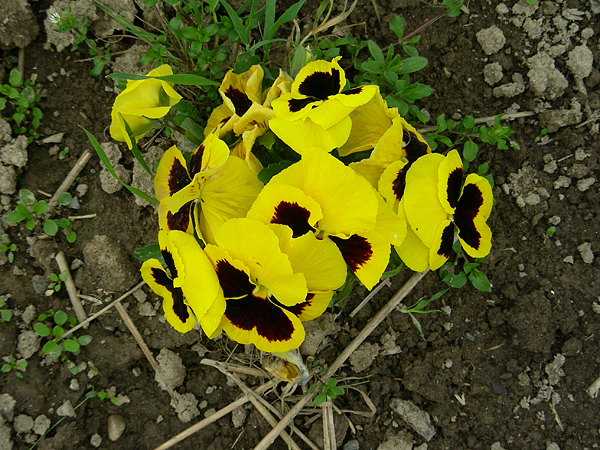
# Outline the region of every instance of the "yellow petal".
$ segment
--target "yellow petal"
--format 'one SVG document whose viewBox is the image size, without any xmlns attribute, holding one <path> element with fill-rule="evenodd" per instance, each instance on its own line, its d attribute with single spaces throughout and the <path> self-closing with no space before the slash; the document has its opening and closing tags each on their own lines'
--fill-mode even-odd
<svg viewBox="0 0 600 450">
<path fill-rule="evenodd" d="M 379 206 L 376 221 L 375 231 L 381 234 L 390 244 L 398 246 L 402 243 L 406 235 L 407 223 L 405 219 L 398 216 L 392 209 L 388 203 L 377 192 L 378 204 Z"/>
<path fill-rule="evenodd" d="M 403 196 L 405 188 L 405 178 L 407 169 L 405 161 L 401 160 L 397 160 L 387 166 L 379 180 L 378 187 L 378 191 L 384 198 L 393 211 L 397 212 L 399 203 Z"/>
<path fill-rule="evenodd" d="M 216 129 L 220 126 L 219 138 L 221 138 L 232 131 L 234 122 L 232 119 L 235 111 L 229 109 L 229 108 L 226 104 L 222 104 L 213 110 L 207 121 L 206 126 L 204 130 L 204 135 L 207 136 Z"/>
<path fill-rule="evenodd" d="M 463 163 L 457 150 L 451 150 L 440 164 L 438 170 L 438 191 L 439 201 L 447 214 L 453 214 L 462 190 L 463 180 Z"/>
<path fill-rule="evenodd" d="M 440 222 L 447 219 L 448 215 L 439 202 L 438 189 L 438 169 L 445 156 L 438 154 L 428 154 L 420 158 L 412 164 L 406 175 L 406 185 L 403 198 L 404 208 L 409 225 L 425 245 L 430 248 Z"/>
<path fill-rule="evenodd" d="M 293 306 L 284 308 L 286 309 L 298 317 L 302 322 L 309 321 L 321 316 L 326 310 L 333 296 L 333 291 L 328 291 L 326 292 L 309 292 L 305 301 Z"/>
<path fill-rule="evenodd" d="M 287 73 L 280 69 L 278 76 L 269 89 L 265 92 L 263 104 L 264 106 L 269 107 L 271 106 L 271 102 L 277 98 L 284 93 L 290 92 L 293 80 Z"/>
<path fill-rule="evenodd" d="M 242 134 L 242 139 L 230 150 L 230 154 L 244 160 L 252 173 L 257 174 L 261 171 L 263 167 L 257 157 L 252 153 L 252 149 L 257 138 L 265 133 L 266 129 L 256 124 L 253 129 L 246 131 Z"/>
<path fill-rule="evenodd" d="M 350 136 L 346 143 L 337 150 L 341 156 L 346 156 L 353 153 L 374 148 L 381 137 L 392 124 L 392 119 L 398 116 L 397 108 L 389 108 L 378 91 L 370 101 L 354 110 L 350 115 L 352 122 L 352 128 Z"/>
<path fill-rule="evenodd" d="M 269 184 L 284 185 L 290 185 L 300 189 L 319 204 L 322 210 L 323 218 L 319 222 L 318 228 L 324 232 L 336 235 L 343 234 L 347 237 L 355 233 L 374 229 L 378 208 L 378 200 L 369 182 L 331 155 L 318 148 L 308 149 L 300 161 L 287 168 L 272 178 Z"/>
<path fill-rule="evenodd" d="M 430 251 L 430 258 L 429 256 L 431 270 L 437 270 L 448 260 L 451 253 L 454 240 L 455 231 L 454 224 L 449 219 L 441 222 L 440 223 L 434 237 Z"/>
<path fill-rule="evenodd" d="M 305 276 L 299 273 L 294 273 L 288 257 L 280 251 L 277 235 L 266 225 L 257 221 L 242 218 L 240 219 L 232 219 L 223 224 L 215 233 L 215 238 L 218 245 L 229 252 L 232 258 L 240 260 L 249 268 L 252 282 L 268 289 L 278 301 L 284 305 L 293 305 L 301 302 L 305 299 L 307 292 Z"/>
<path fill-rule="evenodd" d="M 338 94 L 345 86 L 346 82 L 345 73 L 338 63 L 341 57 L 336 57 L 330 62 L 322 60 L 316 60 L 305 65 L 298 73 L 292 85 L 292 94 L 302 96 L 308 96 L 322 99 L 328 96 Z"/>
<path fill-rule="evenodd" d="M 409 226 L 407 228 L 407 233 L 401 245 L 399 246 L 395 246 L 396 251 L 402 260 L 411 270 L 419 272 L 426 270 L 429 265 L 430 253 L 430 249 L 423 244 L 423 243 Z M 406 218 L 404 207 L 404 201 L 400 201 L 398 208 L 398 216 L 401 218 Z"/>
<path fill-rule="evenodd" d="M 374 164 L 367 159 L 363 160 L 358 162 L 352 163 L 349 166 L 359 174 L 365 178 L 374 188 L 377 188 L 380 178 L 384 172 L 384 168 L 378 164 Z"/>
<path fill-rule="evenodd" d="M 181 152 L 176 146 L 172 146 L 164 153 L 159 163 L 154 179 L 154 187 L 157 200 L 161 202 L 165 199 L 170 197 L 187 185 L 191 182 L 191 178 L 188 172 L 186 162 Z"/>
<path fill-rule="evenodd" d="M 346 117 L 331 127 L 327 129 L 313 122 L 309 117 L 302 120 L 289 121 L 276 117 L 269 121 L 269 127 L 278 137 L 295 151 L 302 155 L 307 149 L 317 146 L 326 150 L 330 151 L 344 144 L 349 136 L 352 124 L 350 118 Z"/>
<path fill-rule="evenodd" d="M 454 221 L 459 231 L 459 238 L 466 252 L 471 256 L 477 258 L 487 256 L 491 249 L 491 231 L 486 222 L 491 212 L 493 201 L 493 196 L 491 187 L 488 181 L 484 178 L 475 174 L 470 174 L 466 180 L 456 210 L 454 217 Z"/>
</svg>

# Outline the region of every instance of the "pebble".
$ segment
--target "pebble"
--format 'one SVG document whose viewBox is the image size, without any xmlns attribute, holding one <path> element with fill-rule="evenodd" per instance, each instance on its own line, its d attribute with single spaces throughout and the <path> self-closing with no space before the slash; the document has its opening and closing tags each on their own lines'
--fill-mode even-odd
<svg viewBox="0 0 600 450">
<path fill-rule="evenodd" d="M 108 436 L 110 440 L 114 442 L 118 440 L 122 434 L 126 426 L 126 423 L 124 417 L 120 415 L 111 415 L 108 419 Z"/>
<path fill-rule="evenodd" d="M 66 400 L 56 411 L 57 415 L 63 417 L 74 417 L 75 415 L 75 411 L 70 400 Z"/>
<path fill-rule="evenodd" d="M 48 281 L 45 276 L 41 275 L 34 275 L 32 278 L 32 282 L 35 293 L 39 295 L 44 295 L 45 292 L 48 286 Z"/>
<path fill-rule="evenodd" d="M 552 225 L 556 226 L 556 225 L 560 224 L 561 220 L 561 217 L 555 215 L 548 219 L 549 224 Z"/>
<path fill-rule="evenodd" d="M 16 404 L 16 400 L 9 394 L 5 393 L 5 394 L 0 395 L 0 414 L 10 422 L 12 422 L 14 415 L 14 409 Z"/>
<path fill-rule="evenodd" d="M 64 133 L 56 133 L 43 139 L 42 142 L 44 144 L 52 143 L 56 143 L 57 144 L 62 142 L 63 137 Z"/>
<path fill-rule="evenodd" d="M 24 414 L 20 414 L 14 418 L 13 428 L 18 434 L 25 433 L 31 431 L 34 425 L 34 421 L 32 417 Z"/>
<path fill-rule="evenodd" d="M 51 425 L 51 420 L 46 416 L 42 414 L 35 419 L 33 427 L 33 432 L 40 436 L 45 434 L 49 429 Z"/>
<path fill-rule="evenodd" d="M 567 263 L 572 264 L 574 263 L 574 259 L 573 256 L 570 255 L 566 257 L 563 260 L 563 262 Z"/>
<path fill-rule="evenodd" d="M 572 181 L 571 178 L 564 176 L 561 175 L 554 183 L 554 189 L 565 188 L 569 187 L 570 186 Z"/>
<path fill-rule="evenodd" d="M 474 341 L 475 339 L 475 338 L 471 333 L 467 332 L 466 335 L 467 339 L 470 341 Z"/>
<path fill-rule="evenodd" d="M 590 245 L 589 241 L 578 246 L 577 248 L 585 264 L 590 264 L 593 262 L 594 256 L 593 252 L 591 249 L 591 243 Z"/>
<path fill-rule="evenodd" d="M 92 435 L 91 439 L 90 440 L 91 445 L 97 448 L 101 445 L 102 441 L 102 439 L 100 435 L 96 433 L 97 434 Z"/>
<path fill-rule="evenodd" d="M 69 388 L 70 389 L 74 391 L 78 391 L 80 388 L 80 387 L 79 383 L 77 379 L 72 379 L 70 383 Z"/>
<path fill-rule="evenodd" d="M 352 439 L 345 444 L 344 443 L 343 450 L 359 450 L 360 446 L 359 447 L 359 443 L 356 439 Z"/>
<path fill-rule="evenodd" d="M 410 401 L 406 401 L 401 399 L 393 399 L 390 404 L 390 407 L 420 435 L 429 442 L 435 434 L 437 432 L 431 423 L 430 415 L 427 412 L 423 411 Z"/>
<path fill-rule="evenodd" d="M 594 177 L 588 177 L 590 178 L 585 178 L 578 181 L 577 184 L 577 188 L 580 192 L 584 192 L 588 190 L 596 181 Z"/>
</svg>

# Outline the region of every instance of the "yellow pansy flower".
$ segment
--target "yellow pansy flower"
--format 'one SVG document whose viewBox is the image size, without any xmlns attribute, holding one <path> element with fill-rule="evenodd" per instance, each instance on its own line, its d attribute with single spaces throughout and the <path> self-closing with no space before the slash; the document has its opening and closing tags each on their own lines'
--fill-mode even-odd
<svg viewBox="0 0 600 450">
<path fill-rule="evenodd" d="M 155 79 L 145 79 L 143 80 L 128 80 L 126 89 L 118 95 L 112 107 L 111 116 L 110 134 L 115 141 L 126 142 L 129 148 L 132 149 L 132 142 L 125 125 L 126 122 L 135 137 L 136 142 L 144 136 L 152 127 L 157 119 L 164 117 L 170 110 L 172 106 L 178 103 L 182 97 L 173 88 L 173 83 Z M 164 76 L 173 74 L 172 68 L 165 64 L 149 72 L 146 76 Z"/>
</svg>

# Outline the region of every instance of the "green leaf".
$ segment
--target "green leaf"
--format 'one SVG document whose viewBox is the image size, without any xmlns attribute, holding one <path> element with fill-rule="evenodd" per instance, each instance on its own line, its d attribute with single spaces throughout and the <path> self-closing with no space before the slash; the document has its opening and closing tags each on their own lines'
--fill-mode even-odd
<svg viewBox="0 0 600 450">
<path fill-rule="evenodd" d="M 249 37 L 249 31 L 245 27 L 243 23 L 238 15 L 235 11 L 225 0 L 221 0 L 221 4 L 224 6 L 231 21 L 233 25 L 235 31 L 240 40 L 244 45 L 248 45 L 250 40 Z"/>
<path fill-rule="evenodd" d="M 201 76 L 192 74 L 176 74 L 161 76 L 154 76 L 156 77 L 120 72 L 117 72 L 107 75 L 107 78 L 113 78 L 119 80 L 135 80 L 156 79 L 181 85 L 206 86 L 220 86 L 220 83 L 213 81 Z"/>
<path fill-rule="evenodd" d="M 331 390 L 336 396 L 340 396 L 344 394 L 344 388 L 340 387 L 341 386 L 336 386 Z"/>
<path fill-rule="evenodd" d="M 326 386 L 330 388 L 333 388 L 337 386 L 337 379 L 335 378 L 329 378 L 327 381 Z"/>
<path fill-rule="evenodd" d="M 72 231 L 67 234 L 66 238 L 69 243 L 73 243 L 76 239 L 76 233 L 73 231 Z"/>
<path fill-rule="evenodd" d="M 68 315 L 63 311 L 57 311 L 54 316 L 54 322 L 58 325 L 62 326 L 68 319 Z"/>
<path fill-rule="evenodd" d="M 437 117 L 437 130 L 438 132 L 442 132 L 446 130 L 447 128 L 447 126 L 445 116 L 446 115 L 442 114 Z"/>
<path fill-rule="evenodd" d="M 90 399 L 93 398 L 97 397 L 98 395 L 97 391 L 96 391 L 93 390 L 86 393 L 86 398 Z"/>
<path fill-rule="evenodd" d="M 43 228 L 45 233 L 50 236 L 55 236 L 58 231 L 59 227 L 55 220 L 49 219 L 44 222 L 44 224 Z"/>
<path fill-rule="evenodd" d="M 158 204 L 159 203 L 156 199 L 151 197 L 143 192 L 121 181 L 114 171 L 114 170 L 104 151 L 95 138 L 91 133 L 84 128 L 80 126 L 83 129 L 102 162 L 105 167 L 113 177 L 119 181 L 123 186 L 133 193 L 146 200 L 152 203 Z"/>
<path fill-rule="evenodd" d="M 57 200 L 61 205 L 65 206 L 68 206 L 71 202 L 72 201 L 72 197 L 70 193 L 65 191 L 66 192 L 62 192 L 57 196 Z"/>
<path fill-rule="evenodd" d="M 0 313 L 1 319 L 5 322 L 10 321 L 10 320 L 12 317 L 12 313 L 10 310 L 4 309 L 5 310 L 1 310 Z"/>
<path fill-rule="evenodd" d="M 467 277 L 465 273 L 461 271 L 461 272 L 457 274 L 449 273 L 441 280 L 452 288 L 460 288 L 465 285 L 467 281 Z"/>
<path fill-rule="evenodd" d="M 61 338 L 64 333 L 64 328 L 60 326 L 57 325 L 56 327 L 55 325 L 52 331 L 52 334 L 58 338 Z"/>
<path fill-rule="evenodd" d="M 36 322 L 33 326 L 34 331 L 41 337 L 45 337 L 50 335 L 50 329 L 45 325 L 39 322 Z"/>
<path fill-rule="evenodd" d="M 488 162 L 481 164 L 478 166 L 477 173 L 478 175 L 482 176 L 488 171 L 489 167 Z"/>
<path fill-rule="evenodd" d="M 57 344 L 55 341 L 51 340 L 52 341 L 48 341 L 44 346 L 43 345 L 42 352 L 47 355 L 51 353 L 57 348 Z"/>
<path fill-rule="evenodd" d="M 6 222 L 9 223 L 16 223 L 20 222 L 26 218 L 18 211 L 16 210 L 11 212 L 5 217 Z"/>
<path fill-rule="evenodd" d="M 296 18 L 300 9 L 307 0 L 300 0 L 288 8 L 277 20 L 265 34 L 265 39 L 272 39 L 280 26 L 291 21 Z"/>
<path fill-rule="evenodd" d="M 14 87 L 19 87 L 23 85 L 23 80 L 19 71 L 17 68 L 13 68 L 10 72 L 9 77 L 9 83 Z"/>
<path fill-rule="evenodd" d="M 71 223 L 69 219 L 65 218 L 62 218 L 58 221 L 60 226 L 63 229 L 68 229 L 71 225 Z"/>
<path fill-rule="evenodd" d="M 463 157 L 467 162 L 471 162 L 476 158 L 478 151 L 478 145 L 472 141 L 470 140 L 469 140 L 465 142 L 463 149 Z"/>
<path fill-rule="evenodd" d="M 396 15 L 393 18 L 389 23 L 389 26 L 391 30 L 395 34 L 398 39 L 398 40 L 402 40 L 404 33 L 405 21 L 400 17 Z"/>
<path fill-rule="evenodd" d="M 39 200 L 32 208 L 35 214 L 40 215 L 46 211 L 48 206 L 47 202 L 43 200 Z"/>
<path fill-rule="evenodd" d="M 164 266 L 164 260 L 158 243 L 148 245 L 144 247 L 134 250 L 133 253 L 134 258 L 142 262 L 151 259 L 156 259 L 160 261 Z"/>
<path fill-rule="evenodd" d="M 401 61 L 400 68 L 396 71 L 400 74 L 407 74 L 416 72 L 422 69 L 427 65 L 428 61 L 426 58 L 419 56 L 414 56 L 405 59 Z"/>
<path fill-rule="evenodd" d="M 65 350 L 70 352 L 73 353 L 78 353 L 80 349 L 80 345 L 78 341 L 74 339 L 68 339 L 63 342 L 63 343 Z"/>
<path fill-rule="evenodd" d="M 383 63 L 385 60 L 385 58 L 382 51 L 378 45 L 374 42 L 374 41 L 371 40 L 367 41 L 368 48 L 371 54 L 375 61 Z"/>
<path fill-rule="evenodd" d="M 4 364 L 0 369 L 3 372 L 9 372 L 11 371 L 13 367 L 9 364 Z"/>
<path fill-rule="evenodd" d="M 77 339 L 80 346 L 85 346 L 89 344 L 92 340 L 93 339 L 92 336 L 88 335 L 85 335 L 81 336 Z"/>
<path fill-rule="evenodd" d="M 33 218 L 30 218 L 26 223 L 26 228 L 30 230 L 31 231 L 33 230 L 35 226 L 35 222 Z"/>
<path fill-rule="evenodd" d="M 327 398 L 327 395 L 324 393 L 319 393 L 321 394 L 317 395 L 313 401 L 313 406 L 318 406 L 325 402 Z"/>
<path fill-rule="evenodd" d="M 273 163 L 264 168 L 260 171 L 258 175 L 258 179 L 262 182 L 266 184 L 271 178 L 277 174 L 293 164 L 292 161 L 284 160 L 277 163 Z"/>
<path fill-rule="evenodd" d="M 487 292 L 491 292 L 491 285 L 486 275 L 482 272 L 474 268 L 469 274 L 469 279 L 475 288 L 480 291 Z"/>
</svg>

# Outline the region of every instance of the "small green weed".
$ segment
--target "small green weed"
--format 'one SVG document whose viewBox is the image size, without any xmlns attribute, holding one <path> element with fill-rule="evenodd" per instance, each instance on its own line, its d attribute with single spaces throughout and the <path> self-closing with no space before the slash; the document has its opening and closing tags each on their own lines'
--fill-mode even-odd
<svg viewBox="0 0 600 450">
<path fill-rule="evenodd" d="M 326 383 L 315 383 L 309 388 L 309 392 L 311 393 L 319 392 L 319 394 L 314 398 L 313 403 L 314 406 L 319 406 L 329 398 L 333 400 L 345 393 L 344 389 L 336 384 L 338 383 L 337 379 L 333 377 L 328 379 Z"/>
<path fill-rule="evenodd" d="M 6 235 L 2 235 L 0 238 L 1 243 L 0 246 L 0 252 L 5 253 L 7 257 L 9 263 L 13 264 L 14 258 L 14 254 L 18 249 L 16 244 L 10 242 L 10 238 Z"/>
<path fill-rule="evenodd" d="M 4 300 L 0 297 L 0 323 L 2 323 L 10 321 L 12 317 L 12 313 L 10 310 L 3 308 L 4 304 Z"/>
<path fill-rule="evenodd" d="M 45 355 L 49 355 L 56 361 L 62 354 L 65 361 L 67 358 L 62 353 L 70 353 L 76 356 L 80 353 L 81 346 L 87 345 L 92 341 L 92 336 L 84 335 L 77 338 L 73 337 L 68 339 L 60 340 L 66 331 L 64 327 L 67 323 L 71 328 L 77 324 L 76 318 L 68 315 L 62 311 L 56 311 L 50 310 L 39 316 L 33 328 L 40 337 L 48 339 L 43 346 L 42 351 Z"/>
<path fill-rule="evenodd" d="M 67 275 L 67 271 L 66 270 L 57 275 L 53 273 L 50 274 L 50 279 L 51 281 L 49 285 L 48 284 L 48 289 L 53 291 L 56 292 L 60 291 L 62 287 L 62 283 L 66 280 Z"/>
<path fill-rule="evenodd" d="M 14 370 L 15 375 L 19 378 L 23 378 L 23 373 L 26 369 L 28 364 L 26 360 L 22 360 L 18 361 L 11 355 L 4 358 L 7 363 L 3 365 L 0 369 L 0 371 L 7 373 Z"/>
<path fill-rule="evenodd" d="M 27 228 L 32 231 L 35 227 L 36 223 L 36 219 L 41 217 L 46 211 L 48 207 L 48 203 L 44 200 L 37 201 L 33 193 L 30 190 L 24 189 L 19 190 L 19 197 L 20 201 L 16 206 L 15 210 L 9 213 L 6 217 L 7 223 L 18 223 L 24 221 Z M 65 218 L 59 219 L 45 219 L 43 225 L 43 231 L 50 236 L 54 236 L 58 233 L 59 229 L 65 230 L 66 237 L 67 241 L 73 243 L 76 239 L 76 234 L 72 229 L 72 225 L 69 219 Z M 57 199 L 60 205 L 64 206 L 68 206 L 72 199 L 71 195 L 66 191 L 58 195 Z"/>
<path fill-rule="evenodd" d="M 107 400 L 111 401 L 109 402 L 115 404 L 119 401 L 118 400 L 117 397 L 111 395 L 104 390 L 106 389 L 102 389 L 99 391 L 92 390 L 86 393 L 86 398 L 97 398 L 102 401 Z"/>
<path fill-rule="evenodd" d="M 17 68 L 13 68 L 9 74 L 8 84 L 0 85 L 0 113 L 6 120 L 14 122 L 13 132 L 16 134 L 27 134 L 27 139 L 30 144 L 35 139 L 39 138 L 37 131 L 40 125 L 43 114 L 40 108 L 33 106 L 41 100 L 40 94 L 35 92 L 31 80 L 23 80 L 20 73 Z"/>
</svg>

